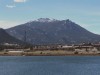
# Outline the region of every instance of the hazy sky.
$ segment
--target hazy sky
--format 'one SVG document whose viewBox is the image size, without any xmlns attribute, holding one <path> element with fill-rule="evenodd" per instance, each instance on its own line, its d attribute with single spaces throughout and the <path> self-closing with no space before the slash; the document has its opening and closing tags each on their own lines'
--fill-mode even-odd
<svg viewBox="0 0 100 75">
<path fill-rule="evenodd" d="M 27 22 L 31 20 L 34 20 L 40 18 L 47 18 L 64 19 L 69 19 L 75 22 L 83 27 L 84 27 L 90 31 L 95 33 L 100 34 L 100 0 L 0 0 L 0 27 L 4 28 L 8 28 L 19 24 Z"/>
</svg>

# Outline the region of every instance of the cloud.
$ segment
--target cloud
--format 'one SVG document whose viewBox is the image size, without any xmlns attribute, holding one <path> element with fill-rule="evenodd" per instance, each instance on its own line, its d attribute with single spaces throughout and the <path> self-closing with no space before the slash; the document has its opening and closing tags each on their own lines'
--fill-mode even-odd
<svg viewBox="0 0 100 75">
<path fill-rule="evenodd" d="M 14 0 L 14 2 L 20 3 L 28 1 L 26 0 Z"/>
<path fill-rule="evenodd" d="M 26 0 L 14 0 L 14 2 L 18 3 L 22 3 L 28 1 Z M 7 8 L 13 8 L 17 6 L 14 5 L 6 5 Z"/>
<path fill-rule="evenodd" d="M 7 8 L 13 8 L 17 6 L 14 5 L 6 5 Z"/>
</svg>

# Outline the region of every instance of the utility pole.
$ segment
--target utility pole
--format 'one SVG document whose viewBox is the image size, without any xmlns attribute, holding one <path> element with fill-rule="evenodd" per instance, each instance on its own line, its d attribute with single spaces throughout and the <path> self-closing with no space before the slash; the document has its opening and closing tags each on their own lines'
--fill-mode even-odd
<svg viewBox="0 0 100 75">
<path fill-rule="evenodd" d="M 24 45 L 24 52 L 26 47 L 27 43 L 26 45 L 27 40 L 27 36 L 26 25 L 25 28 L 24 33 L 23 40 L 25 44 Z"/>
<path fill-rule="evenodd" d="M 24 37 L 24 41 L 26 44 L 27 40 L 27 35 L 26 30 L 25 28 Z"/>
</svg>

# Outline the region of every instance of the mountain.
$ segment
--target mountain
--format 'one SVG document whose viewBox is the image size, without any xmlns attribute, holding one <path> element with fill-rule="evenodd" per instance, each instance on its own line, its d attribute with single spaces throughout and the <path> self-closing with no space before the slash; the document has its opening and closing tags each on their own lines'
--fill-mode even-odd
<svg viewBox="0 0 100 75">
<path fill-rule="evenodd" d="M 100 40 L 100 35 L 95 34 L 90 32 L 79 25 L 69 20 L 70 19 L 64 20 L 60 20 L 52 19 L 52 20 L 48 18 L 40 18 L 40 19 L 33 21 L 28 22 L 24 24 L 19 25 L 5 30 L 9 33 L 9 34 L 21 40 L 23 40 L 23 39 L 26 32 L 26 38 L 27 42 L 34 44 L 76 44 L 84 42 L 99 42 Z"/>
<path fill-rule="evenodd" d="M 5 30 L 0 28 L 0 44 L 5 43 L 11 43 L 16 44 L 14 43 L 18 44 L 23 43 L 21 41 L 15 38 L 8 34 Z"/>
</svg>

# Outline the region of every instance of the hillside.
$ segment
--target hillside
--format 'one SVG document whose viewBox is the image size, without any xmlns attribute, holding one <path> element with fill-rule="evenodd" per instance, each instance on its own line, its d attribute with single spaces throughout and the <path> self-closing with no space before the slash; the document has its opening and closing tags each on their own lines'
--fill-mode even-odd
<svg viewBox="0 0 100 75">
<path fill-rule="evenodd" d="M 22 44 L 23 43 L 19 40 L 15 38 L 8 34 L 5 30 L 0 28 L 0 44 L 3 43 L 13 43 L 14 45 L 14 43 L 18 44 Z"/>
</svg>

